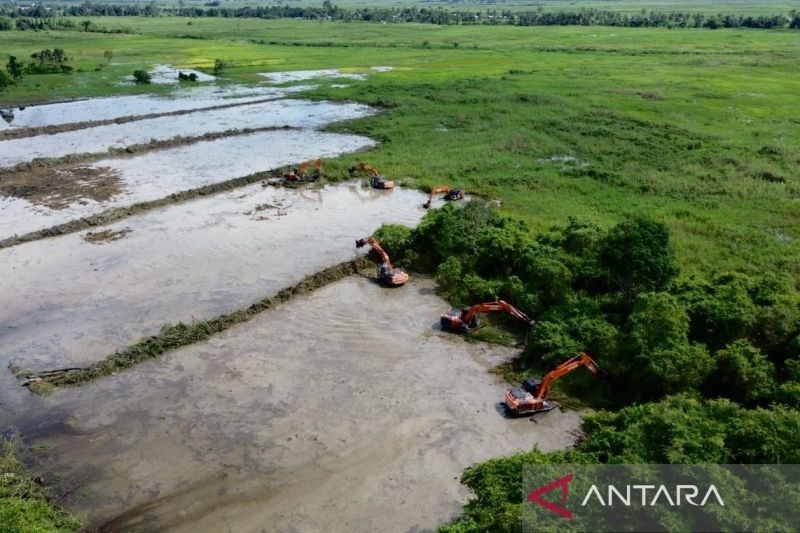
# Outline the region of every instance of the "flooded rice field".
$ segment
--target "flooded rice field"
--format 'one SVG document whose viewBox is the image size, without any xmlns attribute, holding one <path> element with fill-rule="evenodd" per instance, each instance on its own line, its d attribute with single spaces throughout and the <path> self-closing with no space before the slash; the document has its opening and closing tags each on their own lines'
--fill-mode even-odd
<svg viewBox="0 0 800 533">
<path fill-rule="evenodd" d="M 371 147 L 375 142 L 364 137 L 304 130 L 263 132 L 229 137 L 161 150 L 126 158 L 110 158 L 87 165 L 76 165 L 59 168 L 44 167 L 16 173 L 0 181 L 0 204 L 0 240 L 13 236 L 39 230 L 98 213 L 112 207 L 120 207 L 164 197 L 180 191 L 221 182 L 317 157 L 326 158 Z"/>
<path fill-rule="evenodd" d="M 355 275 L 280 306 L 209 341 L 175 351 L 165 358 L 40 401 L 37 412 L 27 413 L 23 436 L 47 449 L 52 459 L 45 478 L 58 477 L 75 488 L 61 500 L 91 527 L 105 526 L 111 530 L 234 531 L 411 531 L 431 529 L 457 513 L 469 494 L 457 481 L 464 468 L 477 461 L 538 446 L 544 451 L 567 447 L 575 440 L 581 416 L 575 412 L 555 410 L 533 421 L 504 418 L 498 406 L 504 384 L 486 371 L 512 354 L 508 348 L 465 343 L 461 337 L 437 330 L 438 314 L 448 305 L 435 295 L 433 282 L 418 276 L 399 290 L 384 289 L 370 280 Z"/>
<path fill-rule="evenodd" d="M 0 364 L 3 368 L 12 360 L 27 369 L 46 369 L 80 365 L 97 360 L 143 336 L 155 334 L 163 323 L 206 318 L 241 308 L 322 269 L 354 257 L 354 240 L 368 235 L 385 221 L 415 225 L 425 211 L 420 207 L 425 198 L 421 192 L 399 188 L 389 191 L 366 189 L 356 183 L 313 190 L 265 187 L 259 184 L 133 216 L 102 229 L 113 231 L 130 230 L 120 239 L 96 242 L 85 240 L 86 232 L 32 242 L 0 250 L 0 300 L 15 303 L 0 309 Z"/>
<path fill-rule="evenodd" d="M 205 108 L 228 104 L 245 103 L 272 98 L 281 98 L 305 88 L 301 87 L 273 88 L 275 87 L 230 85 L 228 86 L 206 86 L 191 88 L 183 88 L 172 95 L 138 95 L 98 98 L 12 108 L 5 109 L 6 120 L 0 120 L 0 136 L 4 129 L 34 128 L 67 124 L 110 120 L 133 116 L 149 115 Z"/>
<path fill-rule="evenodd" d="M 259 74 L 271 83 L 278 84 L 286 84 L 316 80 L 323 78 L 345 79 L 359 81 L 365 81 L 369 74 L 387 72 L 394 69 L 388 66 L 376 66 L 371 68 L 366 72 L 353 72 L 345 70 L 337 69 L 302 70 L 263 73 Z"/>
<path fill-rule="evenodd" d="M 59 158 L 75 154 L 104 153 L 113 148 L 119 149 L 147 143 L 151 141 L 168 140 L 177 137 L 199 137 L 206 134 L 219 133 L 233 130 L 289 127 L 294 128 L 317 128 L 333 122 L 369 116 L 373 111 L 367 106 L 351 103 L 314 102 L 301 100 L 284 99 L 269 102 L 243 105 L 229 108 L 195 112 L 183 115 L 154 118 L 132 122 L 99 126 L 73 131 L 0 141 L 0 167 L 12 166 L 39 158 Z"/>
<path fill-rule="evenodd" d="M 465 342 L 462 337 L 439 331 L 438 316 L 449 305 L 436 296 L 434 281 L 415 274 L 403 288 L 385 289 L 374 282 L 372 269 L 289 299 L 226 331 L 122 371 L 42 397 L 23 389 L 10 370 L 0 373 L 0 427 L 17 427 L 26 444 L 49 451 L 39 469 L 59 499 L 91 529 L 115 530 L 356 531 L 431 530 L 457 513 L 469 494 L 457 481 L 466 465 L 538 445 L 543 451 L 571 446 L 578 435 L 580 413 L 556 410 L 537 419 L 505 419 L 499 406 L 504 384 L 487 370 L 515 355 L 516 349 Z M 357 255 L 355 239 L 367 236 L 386 221 L 413 226 L 423 217 L 426 194 L 410 189 L 376 190 L 357 182 L 294 189 L 257 183 L 188 199 L 180 193 L 319 157 L 327 157 L 372 147 L 370 138 L 314 131 L 328 123 L 371 115 L 368 106 L 284 99 L 209 110 L 208 101 L 286 96 L 261 88 L 227 94 L 195 87 L 192 98 L 131 97 L 121 116 L 169 112 L 169 105 L 186 106 L 187 114 L 84 127 L 80 130 L 0 140 L 0 166 L 121 148 L 179 136 L 192 137 L 185 144 L 121 157 L 25 166 L 0 175 L 0 239 L 47 228 L 119 206 L 126 217 L 110 224 L 106 214 L 89 230 L 7 246 L 0 253 L 0 369 L 12 364 L 33 371 L 64 369 L 99 361 L 145 336 L 156 335 L 164 323 L 190 323 L 237 311 Z M 27 127 L 85 122 L 79 103 L 65 103 L 45 113 L 17 115 Z M 299 129 L 231 134 L 214 140 L 198 140 L 203 134 L 283 126 Z M 112 117 L 120 99 L 97 99 L 96 116 Z M 269 81 L 282 84 L 321 76 L 315 73 L 286 73 Z M 166 200 L 136 214 L 123 208 L 152 200 Z"/>
</svg>

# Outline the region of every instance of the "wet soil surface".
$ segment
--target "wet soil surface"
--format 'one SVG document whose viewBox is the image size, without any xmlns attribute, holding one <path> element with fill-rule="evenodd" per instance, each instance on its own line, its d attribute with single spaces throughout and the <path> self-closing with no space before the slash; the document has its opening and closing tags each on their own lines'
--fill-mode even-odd
<svg viewBox="0 0 800 533">
<path fill-rule="evenodd" d="M 478 461 L 538 446 L 543 450 L 561 449 L 574 443 L 581 418 L 577 412 L 555 410 L 532 422 L 526 418 L 506 419 L 498 406 L 504 385 L 486 370 L 513 354 L 507 348 L 467 343 L 459 336 L 437 330 L 438 314 L 449 306 L 435 295 L 433 282 L 417 277 L 400 289 L 384 289 L 365 277 L 350 277 L 278 307 L 207 342 L 183 348 L 162 359 L 76 389 L 60 390 L 23 415 L 23 437 L 48 448 L 52 460 L 44 479 L 61 478 L 71 489 L 60 500 L 93 527 L 104 526 L 111 530 L 236 531 L 403 531 L 431 529 L 457 513 L 469 494 L 457 481 L 465 467 Z"/>
<path fill-rule="evenodd" d="M 182 88 L 173 95 L 160 96 L 154 95 L 138 95 L 98 98 L 1 109 L 7 120 L 0 120 L 0 139 L 27 135 L 33 130 L 76 124 L 85 127 L 93 123 L 193 110 L 218 106 L 240 104 L 271 98 L 281 98 L 306 87 L 277 88 L 256 86 L 252 87 L 234 85 L 217 87 Z"/>
<path fill-rule="evenodd" d="M 101 166 L 76 166 L 71 168 L 57 169 L 39 169 L 6 177 L 0 181 L 0 195 L 27 200 L 31 204 L 43 206 L 53 210 L 61 210 L 75 204 L 85 205 L 89 199 L 99 203 L 106 202 L 123 191 L 123 185 L 118 171 L 109 167 Z M 15 216 L 13 221 L 8 225 L 17 227 L 26 225 Z M 0 214 L 0 221 L 12 214 L 8 211 Z M 6 236 L 0 229 L 0 236 Z"/>
<path fill-rule="evenodd" d="M 422 192 L 397 188 L 389 192 L 362 188 L 360 182 L 314 190 L 265 187 L 258 184 L 133 216 L 102 229 L 110 231 L 133 230 L 122 239 L 103 242 L 102 247 L 85 241 L 80 233 L 0 249 L 0 301 L 14 303 L 0 308 L 0 366 L 14 360 L 19 367 L 34 371 L 83 365 L 104 357 L 142 337 L 155 334 L 163 323 L 207 318 L 238 309 L 301 280 L 305 276 L 356 256 L 354 240 L 368 235 L 386 221 L 415 225 L 424 213 Z M 256 209 L 267 204 L 276 208 Z"/>
<path fill-rule="evenodd" d="M 168 196 L 181 191 L 221 182 L 317 157 L 327 158 L 373 146 L 374 142 L 366 137 L 303 130 L 265 132 L 229 137 L 161 150 L 130 157 L 104 159 L 89 165 L 42 166 L 0 176 L 0 206 L 0 239 L 40 230 L 99 213 L 110 208 L 127 206 Z"/>
<path fill-rule="evenodd" d="M 181 115 L 147 119 L 120 124 L 97 126 L 79 130 L 17 139 L 0 140 L 0 167 L 11 167 L 42 158 L 55 159 L 82 154 L 92 154 L 105 153 L 112 149 L 122 149 L 155 141 L 163 141 L 179 137 L 199 137 L 206 134 L 248 129 L 274 127 L 317 128 L 333 122 L 369 116 L 373 111 L 367 106 L 350 103 L 315 102 L 300 100 L 283 99 L 269 102 L 196 112 Z"/>
</svg>

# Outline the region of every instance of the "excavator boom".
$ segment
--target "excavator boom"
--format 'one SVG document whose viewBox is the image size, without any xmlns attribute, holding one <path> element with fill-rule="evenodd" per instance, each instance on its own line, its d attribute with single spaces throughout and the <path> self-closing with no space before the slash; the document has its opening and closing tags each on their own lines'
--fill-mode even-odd
<svg viewBox="0 0 800 533">
<path fill-rule="evenodd" d="M 443 329 L 447 329 L 453 331 L 467 333 L 469 329 L 477 327 L 477 316 L 479 313 L 500 312 L 505 312 L 517 319 L 532 325 L 533 321 L 524 313 L 510 304 L 502 300 L 478 304 L 468 308 L 460 309 L 455 308 L 441 315 L 440 322 Z"/>
<path fill-rule="evenodd" d="M 373 167 L 369 164 L 361 161 L 358 165 L 350 169 L 351 174 L 363 170 L 365 170 L 370 173 L 370 184 L 373 188 L 384 189 L 390 189 L 394 187 L 394 181 L 387 179 L 383 176 Z"/>
<path fill-rule="evenodd" d="M 453 189 L 446 185 L 440 185 L 432 188 L 427 201 L 422 205 L 425 209 L 429 208 L 434 198 L 437 194 L 444 193 L 445 195 L 445 200 L 451 201 L 461 199 L 465 196 L 462 190 L 457 188 Z"/>
<path fill-rule="evenodd" d="M 309 167 L 316 166 L 317 170 L 317 178 L 322 178 L 323 161 L 321 158 L 304 162 L 299 165 L 295 171 L 284 173 L 283 177 L 287 180 L 292 181 L 299 181 L 305 178 L 305 172 Z"/>
<path fill-rule="evenodd" d="M 506 390 L 504 403 L 509 411 L 518 415 L 548 411 L 553 408 L 548 401 L 551 384 L 561 377 L 579 368 L 584 366 L 595 375 L 608 380 L 608 373 L 604 370 L 585 352 L 581 352 L 576 356 L 562 363 L 548 373 L 541 379 L 530 379 L 525 381 L 522 388 L 511 388 Z"/>
<path fill-rule="evenodd" d="M 408 281 L 409 277 L 408 273 L 401 269 L 393 267 L 389 256 L 374 237 L 369 237 L 356 240 L 356 248 L 360 248 L 368 244 L 378 255 L 381 261 L 378 268 L 378 278 L 380 282 L 390 286 L 398 286 L 402 285 Z"/>
</svg>

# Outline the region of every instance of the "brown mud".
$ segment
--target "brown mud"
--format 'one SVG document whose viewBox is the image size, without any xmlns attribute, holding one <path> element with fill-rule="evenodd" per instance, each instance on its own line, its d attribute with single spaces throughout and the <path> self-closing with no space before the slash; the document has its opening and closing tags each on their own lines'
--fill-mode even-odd
<svg viewBox="0 0 800 533">
<path fill-rule="evenodd" d="M 74 166 L 67 168 L 54 170 L 46 167 L 37 167 L 25 172 L 18 172 L 4 177 L 0 182 L 0 195 L 24 199 L 36 205 L 42 205 L 56 210 L 66 208 L 74 203 L 84 199 L 89 199 L 99 202 L 107 201 L 123 191 L 123 184 L 117 172 L 110 168 L 99 168 L 84 166 Z"/>
<path fill-rule="evenodd" d="M 84 241 L 94 244 L 101 244 L 105 242 L 112 242 L 123 238 L 133 231 L 129 228 L 123 228 L 118 230 L 111 230 L 109 229 L 96 232 L 87 232 L 83 237 Z"/>
<path fill-rule="evenodd" d="M 108 209 L 97 214 L 73 220 L 69 222 L 44 229 L 0 240 L 0 249 L 7 248 L 29 242 L 82 231 L 100 226 L 104 226 L 128 217 L 159 208 L 234 189 L 269 179 L 279 178 L 292 167 L 287 166 L 274 170 L 261 172 L 172 194 L 163 198 L 122 207 L 116 207 Z M 0 190 L 6 184 L 0 172 Z M 42 175 L 49 174 L 43 171 Z"/>
<path fill-rule="evenodd" d="M 435 283 L 418 275 L 402 288 L 387 289 L 362 276 L 350 276 L 279 305 L 204 341 L 184 347 L 108 379 L 96 380 L 82 387 L 56 391 L 46 402 L 49 408 L 19 414 L 30 426 L 21 433 L 33 446 L 46 446 L 52 460 L 40 471 L 46 479 L 59 478 L 74 490 L 59 501 L 85 521 L 87 529 L 138 531 L 366 531 L 399 532 L 430 530 L 457 514 L 469 495 L 458 479 L 466 466 L 498 456 L 538 448 L 544 451 L 568 448 L 579 436 L 580 412 L 557 409 L 535 419 L 505 417 L 499 406 L 505 383 L 487 370 L 515 355 L 516 350 L 494 345 L 465 343 L 462 337 L 438 330 L 438 315 L 448 304 L 435 295 Z"/>
</svg>

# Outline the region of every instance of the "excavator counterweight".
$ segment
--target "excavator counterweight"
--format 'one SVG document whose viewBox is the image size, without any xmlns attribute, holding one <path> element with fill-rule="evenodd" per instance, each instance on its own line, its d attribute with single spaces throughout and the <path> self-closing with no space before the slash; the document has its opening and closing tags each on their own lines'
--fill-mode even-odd
<svg viewBox="0 0 800 533">
<path fill-rule="evenodd" d="M 444 193 L 444 199 L 447 201 L 455 201 L 464 198 L 464 193 L 462 189 L 456 188 L 451 188 L 446 185 L 440 185 L 432 188 L 427 201 L 422 205 L 425 209 L 429 208 L 434 198 L 437 194 Z"/>
<path fill-rule="evenodd" d="M 605 380 L 609 379 L 608 373 L 600 367 L 588 354 L 581 352 L 576 356 L 564 362 L 548 373 L 542 378 L 534 378 L 523 381 L 522 387 L 516 387 L 505 389 L 504 404 L 507 411 L 515 415 L 524 415 L 550 411 L 553 407 L 548 400 L 551 385 L 557 379 L 583 366 L 595 375 Z"/>
<path fill-rule="evenodd" d="M 463 333 L 467 333 L 478 326 L 478 314 L 492 312 L 505 312 L 517 319 L 532 325 L 533 321 L 524 313 L 510 304 L 502 300 L 478 304 L 471 307 L 459 308 L 453 308 L 441 315 L 440 322 L 442 329 Z"/>
<path fill-rule="evenodd" d="M 366 170 L 370 174 L 370 178 L 369 182 L 371 187 L 379 189 L 390 189 L 394 187 L 394 182 L 381 175 L 376 169 L 369 164 L 361 161 L 357 166 L 350 168 L 350 173 L 354 174 L 362 170 Z"/>
<path fill-rule="evenodd" d="M 369 245 L 378 255 L 381 261 L 378 267 L 378 279 L 382 284 L 392 287 L 400 286 L 406 283 L 410 276 L 402 269 L 393 267 L 390 259 L 388 255 L 383 249 L 378 241 L 373 237 L 366 238 L 355 240 L 356 248 L 360 248 L 364 246 Z"/>
</svg>

